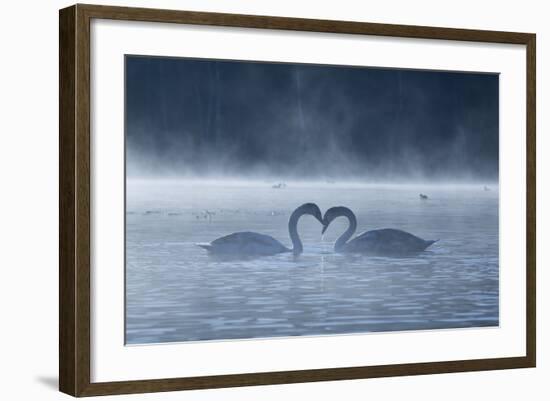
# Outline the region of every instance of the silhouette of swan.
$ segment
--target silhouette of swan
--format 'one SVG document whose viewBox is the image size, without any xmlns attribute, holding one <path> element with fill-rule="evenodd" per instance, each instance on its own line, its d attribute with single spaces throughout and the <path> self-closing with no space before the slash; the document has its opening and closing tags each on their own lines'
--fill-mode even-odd
<svg viewBox="0 0 550 401">
<path fill-rule="evenodd" d="M 401 230 L 388 228 L 368 231 L 359 235 L 352 240 L 348 242 L 356 230 L 357 226 L 357 221 L 355 215 L 349 208 L 340 206 L 328 209 L 323 218 L 323 234 L 334 219 L 341 216 L 347 217 L 349 221 L 349 227 L 336 241 L 334 247 L 334 252 L 345 253 L 358 253 L 378 255 L 401 255 L 415 253 L 423 251 L 438 240 L 424 240 L 412 234 Z"/>
<path fill-rule="evenodd" d="M 290 216 L 288 225 L 289 235 L 293 245 L 292 249 L 287 248 L 280 242 L 271 236 L 252 232 L 239 232 L 233 233 L 215 240 L 210 243 L 197 245 L 205 249 L 211 254 L 215 255 L 234 256 L 265 256 L 288 252 L 292 252 L 296 255 L 303 252 L 303 246 L 297 231 L 297 225 L 300 217 L 307 214 L 313 216 L 323 225 L 322 215 L 318 206 L 313 203 L 306 203 L 297 208 Z"/>
</svg>

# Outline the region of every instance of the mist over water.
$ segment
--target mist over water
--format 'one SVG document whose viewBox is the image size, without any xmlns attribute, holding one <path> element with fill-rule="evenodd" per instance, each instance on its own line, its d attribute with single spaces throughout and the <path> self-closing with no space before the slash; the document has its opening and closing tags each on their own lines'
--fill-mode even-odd
<svg viewBox="0 0 550 401">
<path fill-rule="evenodd" d="M 126 124 L 127 172 L 129 177 L 168 176 L 193 178 L 218 177 L 297 180 L 331 179 L 365 181 L 498 180 L 498 74 L 460 73 L 294 64 L 226 61 L 128 56 L 126 60 Z"/>
<path fill-rule="evenodd" d="M 126 344 L 340 334 L 388 331 L 499 326 L 499 299 L 498 74 L 395 70 L 368 68 L 126 56 Z M 404 257 L 377 257 L 334 253 L 334 242 L 348 227 L 346 218 L 337 218 L 322 237 L 320 223 L 310 216 L 301 217 L 297 228 L 304 245 L 304 253 L 298 256 L 288 253 L 258 258 L 219 259 L 197 246 L 235 232 L 251 231 L 269 235 L 291 248 L 287 223 L 292 212 L 303 203 L 315 202 L 323 213 L 332 206 L 347 206 L 355 213 L 358 223 L 356 235 L 371 229 L 390 228 L 404 230 L 427 240 L 440 240 L 424 252 Z"/>
</svg>

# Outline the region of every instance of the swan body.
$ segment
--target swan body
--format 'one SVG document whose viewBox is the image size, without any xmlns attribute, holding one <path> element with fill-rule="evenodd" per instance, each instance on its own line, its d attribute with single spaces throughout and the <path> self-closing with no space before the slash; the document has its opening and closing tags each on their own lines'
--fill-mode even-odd
<svg viewBox="0 0 550 401">
<path fill-rule="evenodd" d="M 368 231 L 361 234 L 350 240 L 357 227 L 357 221 L 353 212 L 348 207 L 334 207 L 326 211 L 323 220 L 323 234 L 334 219 L 341 216 L 347 217 L 350 224 L 347 230 L 337 240 L 334 247 L 334 252 L 345 253 L 358 253 L 376 255 L 404 255 L 422 252 L 438 240 L 425 240 L 407 232 L 401 230 L 388 228 Z"/>
<path fill-rule="evenodd" d="M 435 240 L 424 240 L 410 233 L 397 229 L 385 228 L 364 232 L 345 244 L 341 251 L 351 253 L 369 253 L 378 255 L 407 254 L 421 252 L 437 241 Z"/>
<path fill-rule="evenodd" d="M 293 251 L 286 247 L 280 242 L 271 236 L 252 232 L 237 232 L 219 238 L 207 244 L 196 244 L 214 254 L 240 255 L 259 256 L 264 256 Z"/>
<path fill-rule="evenodd" d="M 286 247 L 280 242 L 274 238 L 268 235 L 252 232 L 236 232 L 220 238 L 206 244 L 196 244 L 215 256 L 216 255 L 239 256 L 266 256 L 289 252 L 299 254 L 303 252 L 303 246 L 297 231 L 297 224 L 301 216 L 308 214 L 314 216 L 319 222 L 323 222 L 321 211 L 317 205 L 312 203 L 307 203 L 297 208 L 290 216 L 288 225 L 289 231 L 289 235 L 293 245 L 292 249 Z"/>
</svg>

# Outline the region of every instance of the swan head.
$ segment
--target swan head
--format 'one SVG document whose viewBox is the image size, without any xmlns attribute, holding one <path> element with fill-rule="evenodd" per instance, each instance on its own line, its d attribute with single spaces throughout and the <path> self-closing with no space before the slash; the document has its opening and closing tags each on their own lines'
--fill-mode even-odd
<svg viewBox="0 0 550 401">
<path fill-rule="evenodd" d="M 333 207 L 327 210 L 325 213 L 321 222 L 323 226 L 322 233 L 323 234 L 325 233 L 332 221 L 338 217 L 342 216 L 346 216 L 351 211 L 349 208 L 341 206 L 336 206 L 338 207 Z"/>
<path fill-rule="evenodd" d="M 297 209 L 301 211 L 305 214 L 309 214 L 316 218 L 322 225 L 323 223 L 323 218 L 322 213 L 320 209 L 316 204 L 312 203 L 306 203 L 302 205 Z"/>
</svg>

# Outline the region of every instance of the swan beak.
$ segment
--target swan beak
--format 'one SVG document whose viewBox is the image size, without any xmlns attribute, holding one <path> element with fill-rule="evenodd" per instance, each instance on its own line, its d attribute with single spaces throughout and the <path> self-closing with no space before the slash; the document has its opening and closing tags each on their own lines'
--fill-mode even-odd
<svg viewBox="0 0 550 401">
<path fill-rule="evenodd" d="M 323 225 L 322 234 L 323 235 L 327 229 L 328 227 L 328 225 Z"/>
</svg>

